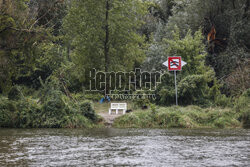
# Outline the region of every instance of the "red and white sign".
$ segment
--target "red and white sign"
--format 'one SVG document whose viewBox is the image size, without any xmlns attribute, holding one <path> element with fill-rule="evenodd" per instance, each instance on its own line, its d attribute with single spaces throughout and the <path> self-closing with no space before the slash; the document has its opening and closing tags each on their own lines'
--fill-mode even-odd
<svg viewBox="0 0 250 167">
<path fill-rule="evenodd" d="M 168 61 L 164 62 L 163 65 L 167 66 L 169 71 L 174 71 L 175 78 L 175 82 L 176 96 L 176 105 L 178 105 L 177 87 L 176 74 L 177 72 L 175 71 L 180 71 L 182 70 L 182 66 L 185 66 L 187 63 L 181 60 L 181 57 L 168 57 Z"/>
<path fill-rule="evenodd" d="M 181 60 L 181 57 L 168 57 L 168 61 L 164 62 L 163 65 L 167 66 L 169 71 L 181 71 L 183 66 L 187 64 L 187 63 Z"/>
<path fill-rule="evenodd" d="M 168 57 L 168 70 L 171 71 L 181 71 L 181 66 L 182 68 L 181 61 L 181 57 Z"/>
</svg>

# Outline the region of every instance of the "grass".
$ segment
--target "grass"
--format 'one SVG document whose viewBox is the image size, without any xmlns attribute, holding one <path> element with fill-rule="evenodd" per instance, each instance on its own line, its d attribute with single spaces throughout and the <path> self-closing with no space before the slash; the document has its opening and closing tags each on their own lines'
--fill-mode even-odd
<svg viewBox="0 0 250 167">
<path fill-rule="evenodd" d="M 219 108 L 210 108 L 204 109 L 197 106 L 193 106 L 181 107 L 174 106 L 170 107 L 157 107 L 153 113 L 151 109 L 147 110 L 138 110 L 134 112 L 127 114 L 116 119 L 114 123 L 114 127 L 121 128 L 230 128 L 241 127 L 241 122 L 239 122 L 237 118 L 237 114 L 231 109 L 227 108 L 223 109 Z"/>
</svg>

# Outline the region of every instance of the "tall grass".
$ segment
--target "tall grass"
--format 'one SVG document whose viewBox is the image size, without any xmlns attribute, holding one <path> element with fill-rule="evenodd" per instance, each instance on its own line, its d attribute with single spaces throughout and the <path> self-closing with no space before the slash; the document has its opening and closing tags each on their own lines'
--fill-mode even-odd
<svg viewBox="0 0 250 167">
<path fill-rule="evenodd" d="M 11 99 L 1 96 L 0 97 L 0 127 L 17 128 L 91 128 L 96 126 L 99 120 L 98 116 L 96 115 L 91 103 L 87 101 L 84 101 L 76 103 L 72 101 L 67 97 L 60 92 L 56 91 L 52 91 L 45 99 L 43 103 L 38 103 L 37 100 L 23 97 L 19 99 Z"/>
<path fill-rule="evenodd" d="M 150 110 L 145 111 L 143 110 L 137 111 L 133 113 L 127 114 L 123 116 L 116 119 L 114 123 L 114 127 L 123 128 L 217 128 L 236 127 L 240 127 L 241 123 L 237 119 L 236 115 L 234 111 L 230 109 L 225 109 L 215 108 L 203 109 L 197 106 L 179 107 L 174 106 L 172 107 L 159 107 L 155 109 L 155 113 Z"/>
</svg>

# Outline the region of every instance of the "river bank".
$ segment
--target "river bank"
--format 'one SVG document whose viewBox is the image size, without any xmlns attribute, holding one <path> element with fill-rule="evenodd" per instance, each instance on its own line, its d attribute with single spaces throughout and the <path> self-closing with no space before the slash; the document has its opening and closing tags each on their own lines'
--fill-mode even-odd
<svg viewBox="0 0 250 167">
<path fill-rule="evenodd" d="M 175 106 L 169 107 L 157 106 L 153 104 L 147 104 L 151 107 L 145 110 L 138 108 L 133 101 L 125 101 L 132 112 L 124 115 L 108 115 L 108 110 L 110 106 L 110 102 L 106 102 L 102 104 L 84 99 L 78 99 L 75 101 L 66 96 L 59 91 L 52 91 L 40 100 L 26 97 L 15 98 L 0 96 L 0 127 L 9 128 L 91 128 L 109 126 L 107 127 L 126 128 L 243 128 L 250 128 L 250 102 L 249 104 L 250 91 L 248 91 L 241 96 L 231 107 L 218 107 L 202 108 L 198 106 L 184 106 L 186 107 Z"/>
</svg>

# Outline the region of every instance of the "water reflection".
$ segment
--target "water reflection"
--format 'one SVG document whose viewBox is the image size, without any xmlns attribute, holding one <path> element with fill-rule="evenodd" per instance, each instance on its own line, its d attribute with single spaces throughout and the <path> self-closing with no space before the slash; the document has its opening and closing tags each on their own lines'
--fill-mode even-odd
<svg viewBox="0 0 250 167">
<path fill-rule="evenodd" d="M 250 145 L 250 130 L 239 129 L 237 130 L 199 130 L 171 129 L 167 130 L 157 129 L 115 129 L 109 128 L 107 129 L 93 129 L 89 130 L 75 129 L 28 129 L 24 130 L 18 129 L 0 129 L 0 166 L 63 166 L 67 165 L 96 166 L 114 165 L 119 166 L 248 166 L 250 163 L 250 155 L 249 151 Z"/>
</svg>

